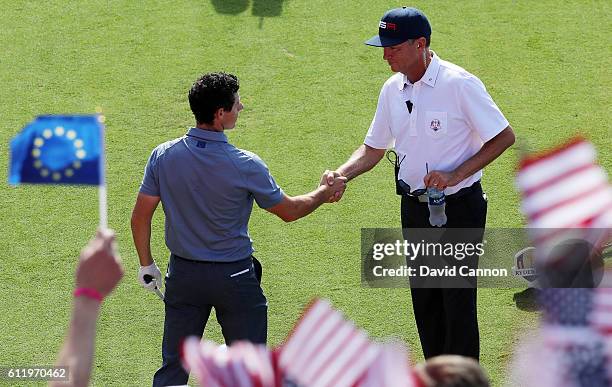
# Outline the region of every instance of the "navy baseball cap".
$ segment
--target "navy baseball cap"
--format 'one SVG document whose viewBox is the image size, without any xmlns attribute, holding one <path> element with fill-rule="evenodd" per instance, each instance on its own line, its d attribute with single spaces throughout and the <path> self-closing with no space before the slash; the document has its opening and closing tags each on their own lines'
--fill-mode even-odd
<svg viewBox="0 0 612 387">
<path fill-rule="evenodd" d="M 366 45 L 381 47 L 386 47 L 400 44 L 408 40 L 423 37 L 429 38 L 431 34 L 431 27 L 427 18 L 421 11 L 415 8 L 407 7 L 391 9 L 382 17 L 379 26 L 379 34 L 365 42 Z"/>
</svg>

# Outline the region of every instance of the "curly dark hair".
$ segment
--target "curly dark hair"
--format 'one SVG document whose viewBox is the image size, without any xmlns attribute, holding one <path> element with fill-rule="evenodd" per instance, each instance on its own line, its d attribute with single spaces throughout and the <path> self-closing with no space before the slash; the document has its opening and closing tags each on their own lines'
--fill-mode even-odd
<svg viewBox="0 0 612 387">
<path fill-rule="evenodd" d="M 235 94 L 239 89 L 239 81 L 235 75 L 220 72 L 205 74 L 195 81 L 190 90 L 188 96 L 191 109 L 198 124 L 205 123 L 211 125 L 214 119 L 214 114 L 219 108 L 223 108 L 226 112 L 231 110 L 235 101 Z"/>
</svg>

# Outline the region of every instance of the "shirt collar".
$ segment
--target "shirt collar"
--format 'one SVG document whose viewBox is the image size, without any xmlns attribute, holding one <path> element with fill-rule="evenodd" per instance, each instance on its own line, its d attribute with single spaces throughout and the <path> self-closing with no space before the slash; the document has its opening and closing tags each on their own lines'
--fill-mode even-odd
<svg viewBox="0 0 612 387">
<path fill-rule="evenodd" d="M 414 83 L 422 82 L 434 88 L 436 82 L 439 71 L 440 65 L 440 61 L 438 57 L 433 50 L 432 53 L 432 58 L 430 63 L 426 71 L 420 80 Z M 402 91 L 410 82 L 405 74 L 402 74 L 401 82 L 399 86 L 399 90 Z"/>
<path fill-rule="evenodd" d="M 195 137 L 203 140 L 223 142 L 227 143 L 228 141 L 227 137 L 224 132 L 219 132 L 206 130 L 198 128 L 193 127 L 188 130 L 187 135 Z"/>
</svg>

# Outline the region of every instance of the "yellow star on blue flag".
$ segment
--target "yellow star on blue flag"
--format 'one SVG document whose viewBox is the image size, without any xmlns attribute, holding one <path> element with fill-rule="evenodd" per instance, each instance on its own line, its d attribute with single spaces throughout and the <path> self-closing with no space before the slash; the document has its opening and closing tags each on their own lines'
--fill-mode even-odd
<svg viewBox="0 0 612 387">
<path fill-rule="evenodd" d="M 10 146 L 11 156 L 10 160 L 9 183 L 15 185 L 22 183 L 51 184 L 73 184 L 102 185 L 101 165 L 102 161 L 102 130 L 101 115 L 47 115 L 38 117 L 22 129 L 21 133 L 11 140 Z"/>
</svg>

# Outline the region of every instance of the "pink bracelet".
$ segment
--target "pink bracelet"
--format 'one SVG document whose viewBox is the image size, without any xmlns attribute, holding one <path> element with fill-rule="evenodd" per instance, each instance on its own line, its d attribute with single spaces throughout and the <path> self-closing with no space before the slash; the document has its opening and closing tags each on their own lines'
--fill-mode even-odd
<svg viewBox="0 0 612 387">
<path fill-rule="evenodd" d="M 78 288 L 73 292 L 74 297 L 84 296 L 88 298 L 96 300 L 100 302 L 102 302 L 104 298 L 100 293 L 100 292 L 92 288 Z"/>
</svg>

